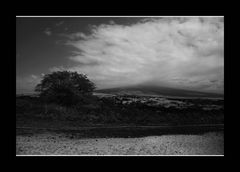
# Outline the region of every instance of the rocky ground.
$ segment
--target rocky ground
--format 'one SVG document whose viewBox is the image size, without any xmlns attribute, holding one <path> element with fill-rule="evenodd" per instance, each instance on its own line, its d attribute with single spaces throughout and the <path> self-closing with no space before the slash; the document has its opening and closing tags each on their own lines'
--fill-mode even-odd
<svg viewBox="0 0 240 172">
<path fill-rule="evenodd" d="M 204 134 L 198 135 L 172 135 L 152 136 L 136 138 L 79 138 L 71 137 L 67 134 L 61 133 L 47 133 L 43 133 L 28 135 L 16 135 L 16 154 L 19 155 L 224 155 L 224 136 L 223 132 L 212 132 Z"/>
</svg>

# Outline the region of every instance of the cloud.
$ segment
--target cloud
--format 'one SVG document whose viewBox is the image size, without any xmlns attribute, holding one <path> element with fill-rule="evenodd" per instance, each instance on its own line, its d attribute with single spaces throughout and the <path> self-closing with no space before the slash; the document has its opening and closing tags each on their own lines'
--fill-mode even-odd
<svg viewBox="0 0 240 172">
<path fill-rule="evenodd" d="M 62 25 L 63 23 L 64 25 L 64 21 L 61 21 L 57 23 L 56 24 L 57 27 Z"/>
<path fill-rule="evenodd" d="M 67 68 L 61 67 L 64 69 L 85 73 L 96 83 L 99 88 L 103 88 L 128 85 L 134 84 L 149 83 L 156 85 L 193 89 L 201 91 L 210 91 L 223 92 L 223 84 L 224 48 L 224 27 L 223 18 L 211 17 L 213 18 L 191 18 L 149 18 L 142 20 L 137 23 L 129 25 L 118 25 L 113 22 L 92 27 L 91 34 L 87 35 L 81 32 L 71 34 L 67 35 L 67 45 L 76 49 L 68 60 L 76 61 L 76 65 Z M 213 80 L 216 82 L 211 82 Z"/>
<path fill-rule="evenodd" d="M 52 35 L 52 32 L 50 28 L 46 28 L 44 31 L 45 34 L 49 36 Z"/>
</svg>

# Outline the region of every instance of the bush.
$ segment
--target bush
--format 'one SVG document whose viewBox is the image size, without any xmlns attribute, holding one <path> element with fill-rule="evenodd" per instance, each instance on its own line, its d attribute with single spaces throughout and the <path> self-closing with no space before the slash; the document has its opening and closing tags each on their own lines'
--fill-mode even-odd
<svg viewBox="0 0 240 172">
<path fill-rule="evenodd" d="M 90 81 L 87 77 L 86 75 L 80 74 L 76 72 L 62 71 L 57 71 L 59 72 L 54 72 L 50 74 L 45 75 L 43 79 L 42 78 L 41 83 L 36 86 L 35 91 L 39 92 L 40 94 L 41 99 L 45 101 L 45 102 L 56 103 L 60 105 L 66 106 L 70 106 L 75 105 L 80 102 L 89 101 L 89 97 L 88 96 L 92 94 L 92 93 L 95 88 L 95 84 Z"/>
<path fill-rule="evenodd" d="M 30 108 L 34 105 L 28 100 L 21 99 L 17 99 L 16 102 L 16 113 L 24 113 L 30 109 L 28 108 Z"/>
</svg>

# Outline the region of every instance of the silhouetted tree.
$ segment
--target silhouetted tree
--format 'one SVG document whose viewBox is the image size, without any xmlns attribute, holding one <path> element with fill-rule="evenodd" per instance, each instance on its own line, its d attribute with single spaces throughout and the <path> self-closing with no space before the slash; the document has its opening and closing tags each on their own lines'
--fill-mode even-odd
<svg viewBox="0 0 240 172">
<path fill-rule="evenodd" d="M 89 97 L 92 93 L 95 88 L 95 84 L 88 79 L 86 75 L 80 74 L 76 72 L 64 71 L 58 71 L 50 74 L 44 75 L 43 80 L 42 78 L 41 83 L 36 86 L 35 91 L 40 93 L 40 98 L 44 100 L 46 102 L 53 102 L 62 105 L 69 106 L 74 105 L 84 100 L 85 97 Z"/>
</svg>

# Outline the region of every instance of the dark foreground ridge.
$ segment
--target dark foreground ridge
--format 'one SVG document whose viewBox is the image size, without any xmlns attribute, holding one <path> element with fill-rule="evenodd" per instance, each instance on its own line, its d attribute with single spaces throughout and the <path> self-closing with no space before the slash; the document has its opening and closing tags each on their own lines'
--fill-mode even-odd
<svg viewBox="0 0 240 172">
<path fill-rule="evenodd" d="M 95 126 L 87 127 L 81 127 L 64 129 L 60 128 L 46 128 L 24 127 L 17 127 L 16 130 L 17 135 L 28 135 L 39 134 L 48 132 L 59 133 L 63 134 L 62 133 L 66 134 L 67 137 L 74 138 L 105 138 L 112 137 L 110 138 L 117 137 L 126 138 L 133 137 L 158 136 L 162 135 L 183 134 L 202 134 L 207 132 L 220 131 L 224 131 L 224 124 L 214 124 L 207 125 L 209 124 L 206 124 L 202 125 L 193 125 L 171 126 L 109 126 L 105 127 L 103 126 L 93 127 Z"/>
</svg>

